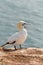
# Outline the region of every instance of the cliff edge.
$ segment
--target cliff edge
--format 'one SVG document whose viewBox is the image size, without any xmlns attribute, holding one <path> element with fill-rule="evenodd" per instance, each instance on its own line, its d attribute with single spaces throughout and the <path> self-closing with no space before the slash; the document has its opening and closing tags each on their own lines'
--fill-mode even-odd
<svg viewBox="0 0 43 65">
<path fill-rule="evenodd" d="M 24 49 L 12 50 L 11 49 L 9 50 L 3 49 L 1 46 L 0 48 L 0 65 L 43 65 L 43 49 L 39 48 L 28 48 Z"/>
</svg>

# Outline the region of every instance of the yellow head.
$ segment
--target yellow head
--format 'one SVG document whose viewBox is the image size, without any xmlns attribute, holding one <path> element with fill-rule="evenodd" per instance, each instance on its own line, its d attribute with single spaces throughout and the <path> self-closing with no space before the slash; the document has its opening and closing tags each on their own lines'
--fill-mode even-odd
<svg viewBox="0 0 43 65">
<path fill-rule="evenodd" d="M 18 31 L 19 29 L 19 31 L 25 26 L 23 25 L 27 22 L 21 21 L 17 24 Z"/>
</svg>

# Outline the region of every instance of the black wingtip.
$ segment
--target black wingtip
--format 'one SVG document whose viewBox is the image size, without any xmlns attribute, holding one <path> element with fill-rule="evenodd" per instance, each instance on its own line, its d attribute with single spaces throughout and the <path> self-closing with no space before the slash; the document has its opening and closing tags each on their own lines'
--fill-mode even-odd
<svg viewBox="0 0 43 65">
<path fill-rule="evenodd" d="M 7 43 L 1 46 L 2 47 L 6 45 L 10 43 L 9 42 L 5 42 Z"/>
</svg>

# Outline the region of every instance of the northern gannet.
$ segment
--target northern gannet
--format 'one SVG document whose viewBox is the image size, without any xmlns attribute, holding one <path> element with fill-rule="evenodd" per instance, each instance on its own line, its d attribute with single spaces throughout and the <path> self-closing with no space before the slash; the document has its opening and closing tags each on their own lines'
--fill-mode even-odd
<svg viewBox="0 0 43 65">
<path fill-rule="evenodd" d="M 16 43 L 18 46 L 19 44 L 21 49 L 21 43 L 22 44 L 23 44 L 27 37 L 27 31 L 25 27 L 26 26 L 26 22 L 22 21 L 21 21 L 17 23 L 18 32 L 15 33 L 8 38 L 8 42 L 7 42 L 3 45 L 2 46 L 2 47 L 8 44 L 14 44 L 14 48 L 16 49 Z"/>
</svg>

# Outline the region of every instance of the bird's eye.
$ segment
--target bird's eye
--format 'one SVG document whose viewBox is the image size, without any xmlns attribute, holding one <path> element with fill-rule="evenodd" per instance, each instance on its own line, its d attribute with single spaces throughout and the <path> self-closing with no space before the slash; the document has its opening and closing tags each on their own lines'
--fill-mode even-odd
<svg viewBox="0 0 43 65">
<path fill-rule="evenodd" d="M 21 24 L 24 26 L 26 23 Z"/>
</svg>

